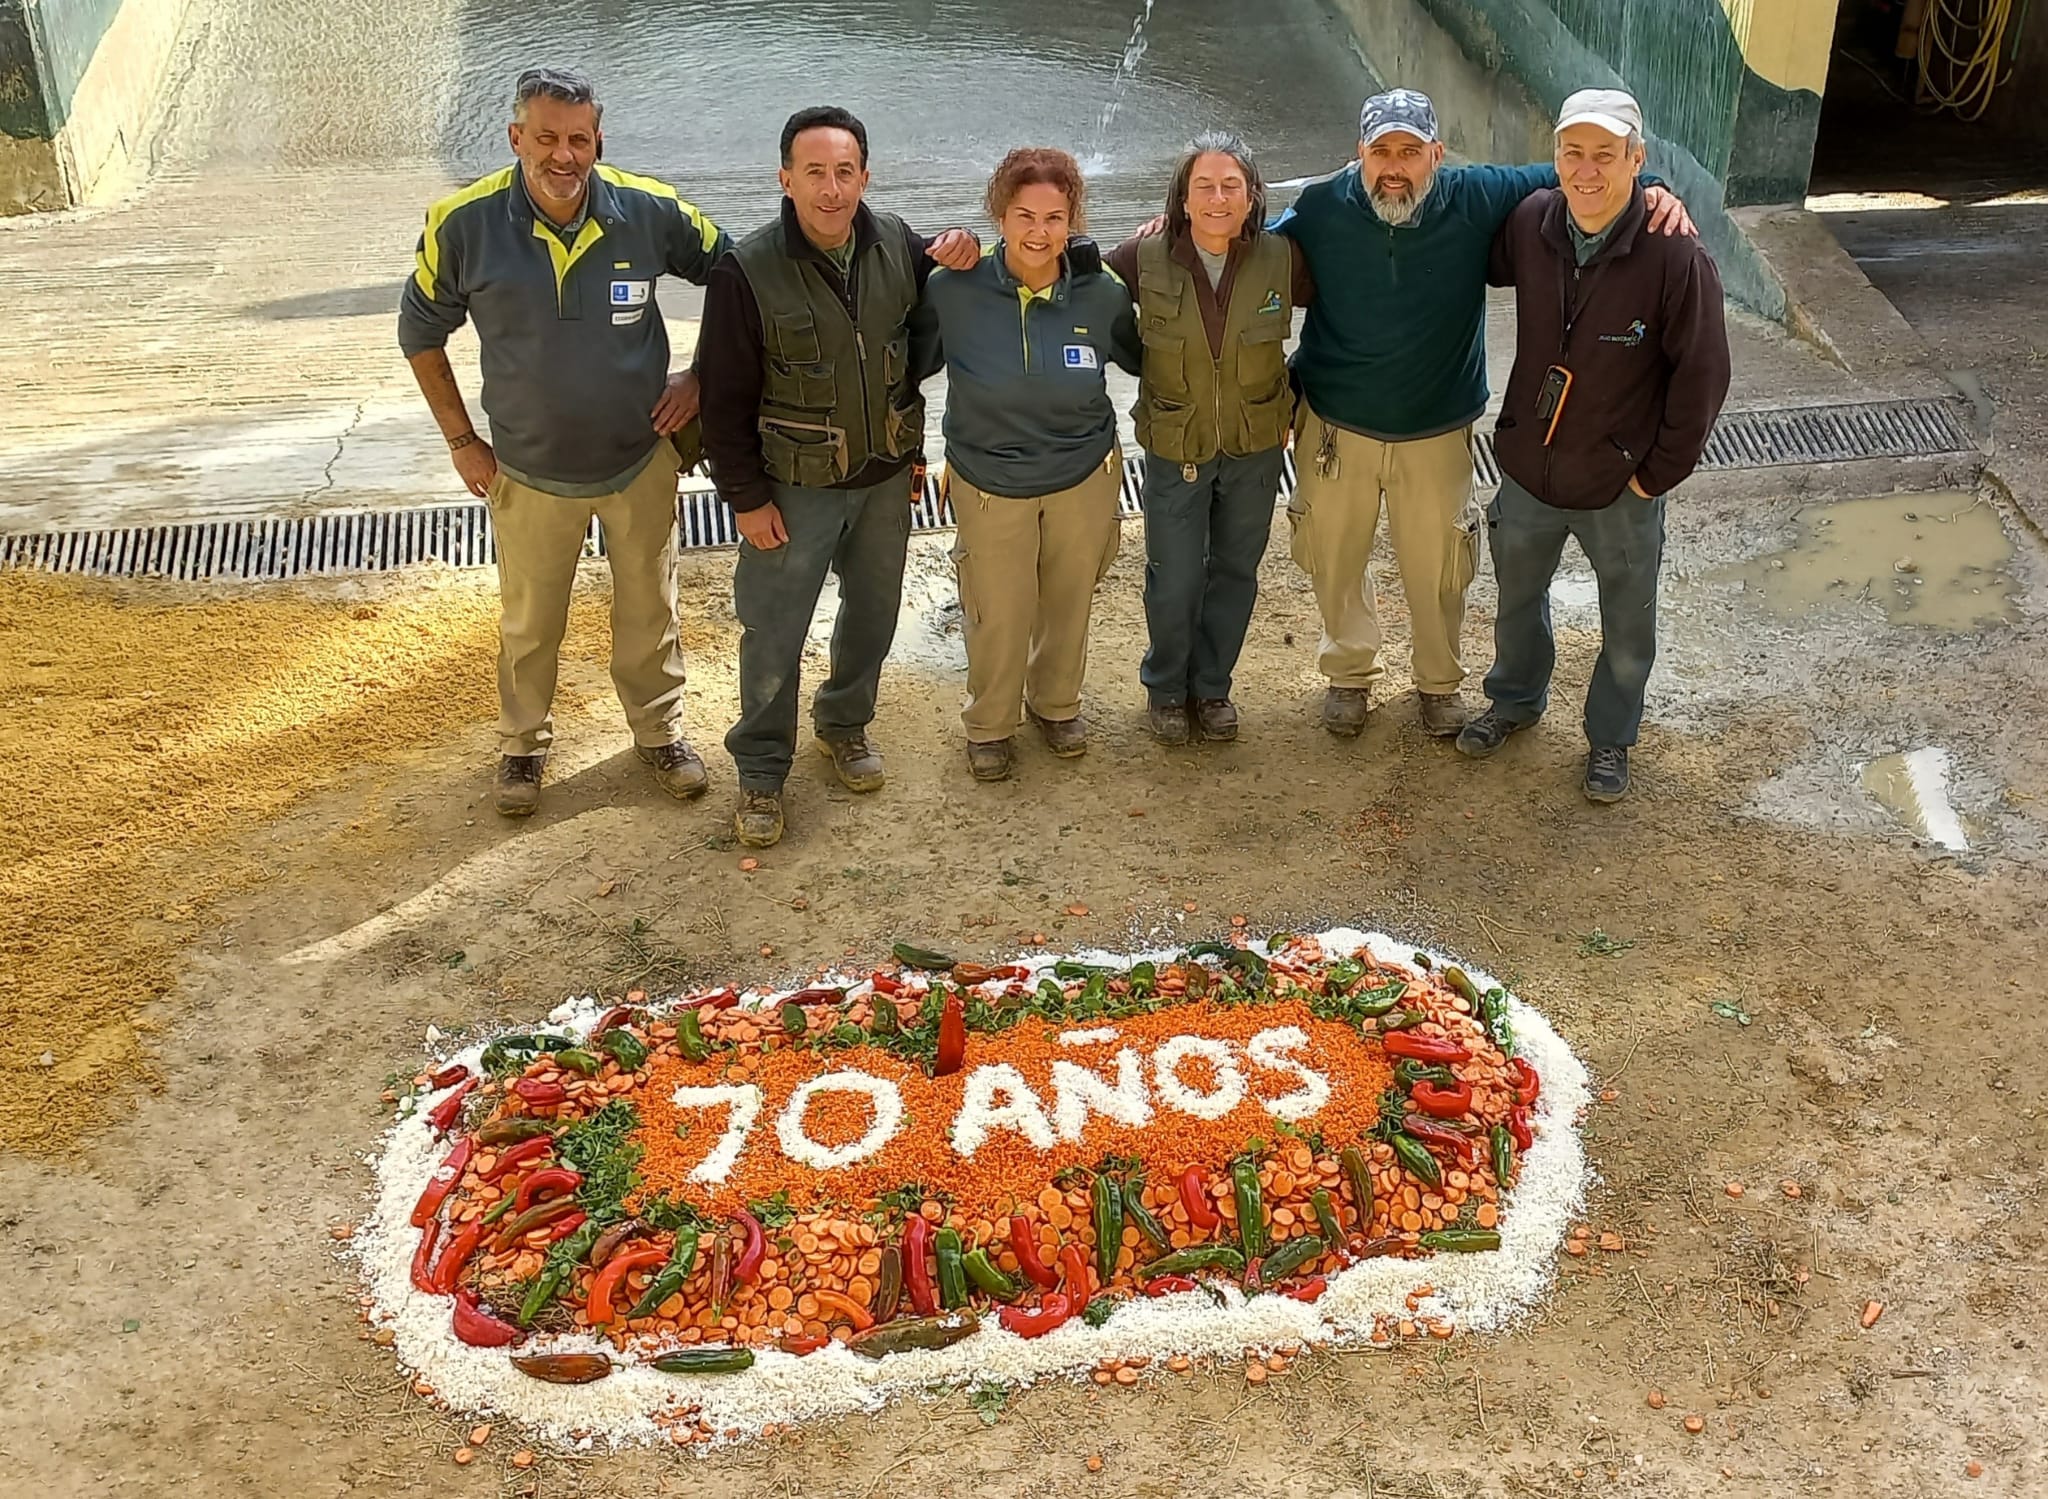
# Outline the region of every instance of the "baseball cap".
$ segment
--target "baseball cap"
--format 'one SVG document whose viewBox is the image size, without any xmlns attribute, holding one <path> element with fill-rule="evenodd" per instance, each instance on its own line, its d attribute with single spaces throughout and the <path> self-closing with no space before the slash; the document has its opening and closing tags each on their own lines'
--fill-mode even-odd
<svg viewBox="0 0 2048 1499">
<path fill-rule="evenodd" d="M 1622 138 L 1643 133 L 1643 115 L 1638 101 L 1626 91 L 1606 88 L 1590 88 L 1575 92 L 1564 101 L 1556 127 L 1557 133 L 1575 124 L 1591 124 Z"/>
<path fill-rule="evenodd" d="M 1398 88 L 1375 95 L 1366 100 L 1361 110 L 1360 139 L 1368 144 L 1382 136 L 1397 131 L 1404 131 L 1414 135 L 1427 144 L 1439 141 L 1438 120 L 1432 103 L 1426 94 L 1414 90 Z"/>
</svg>

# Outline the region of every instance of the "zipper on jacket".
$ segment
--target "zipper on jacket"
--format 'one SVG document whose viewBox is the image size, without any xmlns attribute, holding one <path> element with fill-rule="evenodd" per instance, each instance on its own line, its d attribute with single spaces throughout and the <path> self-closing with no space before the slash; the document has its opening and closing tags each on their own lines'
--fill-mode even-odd
<svg viewBox="0 0 2048 1499">
<path fill-rule="evenodd" d="M 1031 303 L 1035 298 L 1019 297 L 1020 338 L 1022 353 L 1023 370 L 1026 375 L 1032 372 L 1032 364 L 1029 338 L 1028 315 Z"/>
</svg>

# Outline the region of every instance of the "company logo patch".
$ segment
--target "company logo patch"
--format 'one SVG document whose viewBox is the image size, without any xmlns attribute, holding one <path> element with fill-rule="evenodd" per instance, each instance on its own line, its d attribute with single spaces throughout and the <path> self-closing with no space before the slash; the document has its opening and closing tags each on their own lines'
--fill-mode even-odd
<svg viewBox="0 0 2048 1499">
<path fill-rule="evenodd" d="M 1638 319 L 1633 321 L 1623 333 L 1601 335 L 1598 341 L 1618 344 L 1633 348 L 1640 345 L 1648 334 L 1644 320 Z"/>
<path fill-rule="evenodd" d="M 1069 344 L 1063 348 L 1063 361 L 1066 367 L 1072 369 L 1100 369 L 1099 360 L 1096 349 L 1090 345 Z"/>
<path fill-rule="evenodd" d="M 610 287 L 610 304 L 614 307 L 643 307 L 649 300 L 652 282 L 645 280 L 614 280 Z"/>
<path fill-rule="evenodd" d="M 1279 292 L 1270 289 L 1259 310 L 1263 314 L 1280 313 L 1283 309 L 1283 302 Z"/>
<path fill-rule="evenodd" d="M 645 307 L 626 310 L 614 311 L 610 317 L 614 326 L 630 325 L 638 322 L 645 316 Z"/>
</svg>

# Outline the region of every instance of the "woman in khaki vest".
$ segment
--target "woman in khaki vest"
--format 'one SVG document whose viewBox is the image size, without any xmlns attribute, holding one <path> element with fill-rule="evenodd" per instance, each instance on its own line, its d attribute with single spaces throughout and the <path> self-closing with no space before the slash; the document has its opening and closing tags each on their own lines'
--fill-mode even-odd
<svg viewBox="0 0 2048 1499">
<path fill-rule="evenodd" d="M 1150 643 L 1139 673 L 1148 693 L 1150 729 L 1161 743 L 1180 746 L 1192 737 L 1234 740 L 1239 724 L 1230 686 L 1257 594 L 1257 573 L 1272 527 L 1292 404 L 1284 350 L 1294 311 L 1314 294 L 1304 260 L 1290 240 L 1265 234 L 1266 187 L 1247 145 L 1232 132 L 1207 132 L 1192 142 L 1173 174 L 1162 228 L 1127 241 L 1106 257 L 1135 300 L 1144 353 L 1135 429 L 1147 459 L 1144 501 L 1148 561 L 1144 593 Z"/>
</svg>

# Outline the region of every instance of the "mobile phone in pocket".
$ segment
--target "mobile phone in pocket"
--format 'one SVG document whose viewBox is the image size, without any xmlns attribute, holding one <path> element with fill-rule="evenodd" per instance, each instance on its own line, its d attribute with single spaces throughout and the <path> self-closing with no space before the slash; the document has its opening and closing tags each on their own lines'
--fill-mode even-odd
<svg viewBox="0 0 2048 1499">
<path fill-rule="evenodd" d="M 1572 371 L 1561 365 L 1553 365 L 1547 369 L 1536 402 L 1536 416 L 1549 423 L 1543 441 L 1546 446 L 1552 442 L 1573 381 Z"/>
</svg>

